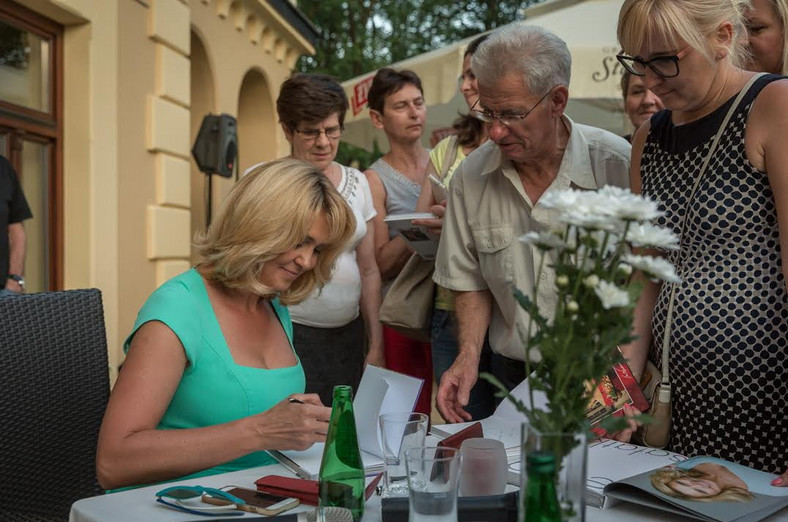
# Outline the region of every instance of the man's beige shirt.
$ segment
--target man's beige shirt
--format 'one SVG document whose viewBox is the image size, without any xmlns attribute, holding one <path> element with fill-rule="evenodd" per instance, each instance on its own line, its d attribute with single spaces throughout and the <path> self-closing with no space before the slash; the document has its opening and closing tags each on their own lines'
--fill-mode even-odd
<svg viewBox="0 0 788 522">
<path fill-rule="evenodd" d="M 552 230 L 559 226 L 554 212 L 530 201 L 511 162 L 505 159 L 496 145 L 489 140 L 468 156 L 457 169 L 450 187 L 450 194 L 436 261 L 434 280 L 437 284 L 456 291 L 474 291 L 491 290 L 493 302 L 489 336 L 493 351 L 510 358 L 524 360 L 524 346 L 516 329 L 526 332 L 528 316 L 517 304 L 512 293 L 515 287 L 532 297 L 539 266 L 540 252 L 534 247 L 517 240 L 530 231 Z M 565 116 L 564 121 L 570 130 L 570 137 L 556 178 L 547 190 L 575 188 L 592 190 L 608 184 L 629 188 L 630 145 L 622 138 L 604 130 L 575 123 Z M 546 258 L 536 301 L 544 315 L 555 309 L 555 272 L 548 267 L 550 260 Z"/>
</svg>

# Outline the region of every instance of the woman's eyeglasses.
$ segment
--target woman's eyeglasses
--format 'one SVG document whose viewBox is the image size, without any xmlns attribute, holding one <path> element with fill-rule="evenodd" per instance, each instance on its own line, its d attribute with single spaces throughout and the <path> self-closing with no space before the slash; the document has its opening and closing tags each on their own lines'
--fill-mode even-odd
<svg viewBox="0 0 788 522">
<path fill-rule="evenodd" d="M 641 77 L 646 76 L 646 68 L 650 68 L 657 75 L 664 78 L 672 78 L 678 76 L 679 72 L 679 62 L 687 53 L 691 47 L 688 46 L 674 55 L 656 57 L 649 60 L 644 60 L 639 57 L 631 57 L 622 53 L 616 56 L 617 60 L 630 74 Z"/>
<path fill-rule="evenodd" d="M 313 141 L 318 139 L 321 134 L 325 134 L 327 138 L 333 140 L 338 139 L 341 137 L 343 130 L 342 126 L 337 126 L 324 129 L 312 129 L 302 130 L 296 129 L 294 130 L 308 141 Z"/>
<path fill-rule="evenodd" d="M 156 493 L 156 501 L 173 508 L 189 513 L 208 516 L 243 516 L 243 511 L 235 511 L 239 505 L 244 505 L 245 501 L 233 495 L 218 489 L 199 486 L 172 486 Z M 232 503 L 224 506 L 210 506 L 200 501 L 203 494 L 226 500 Z"/>
</svg>

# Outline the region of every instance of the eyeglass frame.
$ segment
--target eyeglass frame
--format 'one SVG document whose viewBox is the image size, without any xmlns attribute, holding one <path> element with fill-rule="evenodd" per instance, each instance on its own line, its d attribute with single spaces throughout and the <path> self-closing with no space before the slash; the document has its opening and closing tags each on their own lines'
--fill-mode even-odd
<svg viewBox="0 0 788 522">
<path fill-rule="evenodd" d="M 643 60 L 642 58 L 629 56 L 624 53 L 619 53 L 616 57 L 617 60 L 628 73 L 639 77 L 646 77 L 646 67 L 652 70 L 653 73 L 663 78 L 672 78 L 677 77 L 680 73 L 679 61 L 688 53 L 692 46 L 688 46 L 673 55 L 663 56 L 658 56 L 649 60 Z M 654 68 L 651 64 L 660 61 L 669 61 L 673 63 L 677 72 L 672 75 L 667 75 L 660 72 Z M 635 70 L 632 63 L 639 63 L 644 69 L 642 73 Z"/>
<path fill-rule="evenodd" d="M 484 111 L 479 110 L 474 108 L 479 104 L 481 98 L 478 98 L 469 111 L 471 116 L 483 122 L 492 125 L 496 119 L 505 127 L 510 128 L 514 125 L 522 124 L 529 114 L 533 112 L 548 96 L 558 85 L 554 85 L 529 109 L 523 113 L 497 114 L 490 111 L 489 114 Z M 511 121 L 507 123 L 504 119 L 515 119 L 519 121 Z"/>
<path fill-rule="evenodd" d="M 172 486 L 155 493 L 156 501 L 167 506 L 187 513 L 208 516 L 243 516 L 243 511 L 233 512 L 238 506 L 247 504 L 244 500 L 225 491 L 214 488 L 195 485 L 197 486 Z M 233 503 L 225 506 L 217 507 L 216 506 L 206 507 L 204 511 L 197 508 L 184 505 L 179 502 L 182 500 L 187 500 L 200 497 L 205 494 L 223 499 Z M 174 496 L 172 492 L 182 490 L 188 492 L 191 496 Z M 170 502 L 165 499 L 175 500 L 175 502 Z"/>
<path fill-rule="evenodd" d="M 324 129 L 312 129 L 304 131 L 295 128 L 292 130 L 302 136 L 308 141 L 317 141 L 323 133 L 328 140 L 336 140 L 340 139 L 344 130 L 343 124 L 338 126 Z M 338 134 L 335 136 L 331 136 L 329 132 Z M 313 136 L 309 134 L 318 133 Z"/>
</svg>

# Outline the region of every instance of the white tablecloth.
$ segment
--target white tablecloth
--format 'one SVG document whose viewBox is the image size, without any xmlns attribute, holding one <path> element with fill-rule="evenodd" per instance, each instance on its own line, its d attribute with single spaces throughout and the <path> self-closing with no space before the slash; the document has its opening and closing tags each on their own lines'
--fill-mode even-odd
<svg viewBox="0 0 788 522">
<path fill-rule="evenodd" d="M 212 518 L 180 512 L 157 503 L 154 494 L 172 483 L 165 486 L 159 485 L 79 500 L 71 507 L 70 522 L 138 522 L 142 520 L 153 522 L 176 522 L 203 518 L 207 522 Z M 663 512 L 640 506 L 628 504 L 618 504 L 606 510 L 587 507 L 586 518 L 587 522 L 649 522 L 670 520 L 687 521 L 692 519 L 669 515 Z M 229 484 L 255 489 L 254 481 L 263 476 L 271 474 L 284 475 L 292 474 L 279 464 L 251 469 L 181 482 L 186 485 L 199 485 L 211 487 L 221 487 Z M 375 494 L 366 504 L 363 522 L 381 522 L 380 497 Z M 788 522 L 788 509 L 765 520 L 769 522 Z M 266 518 L 259 515 L 245 514 L 239 520 L 258 518 Z M 287 513 L 315 509 L 310 506 L 300 506 L 296 510 L 292 510 Z"/>
</svg>

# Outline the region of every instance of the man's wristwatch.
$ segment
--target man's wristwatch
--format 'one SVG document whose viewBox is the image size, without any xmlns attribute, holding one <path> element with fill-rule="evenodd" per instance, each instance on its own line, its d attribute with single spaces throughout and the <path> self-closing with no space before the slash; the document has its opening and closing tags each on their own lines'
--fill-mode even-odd
<svg viewBox="0 0 788 522">
<path fill-rule="evenodd" d="M 23 277 L 19 275 L 15 274 L 8 274 L 8 279 L 14 280 L 23 290 L 25 287 L 25 281 Z"/>
</svg>

